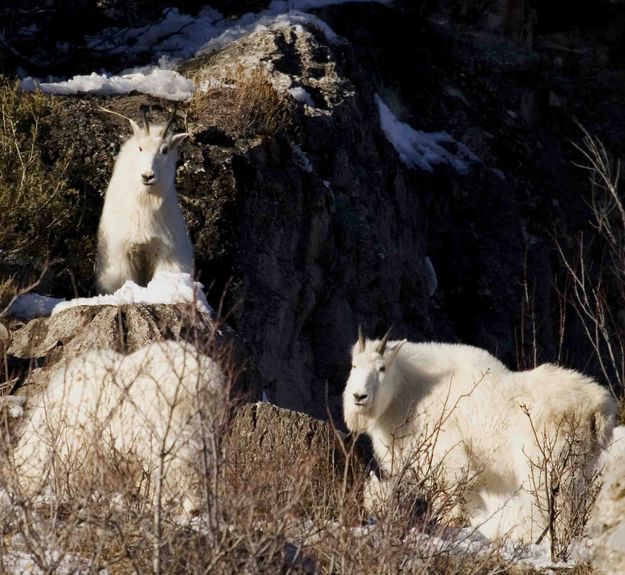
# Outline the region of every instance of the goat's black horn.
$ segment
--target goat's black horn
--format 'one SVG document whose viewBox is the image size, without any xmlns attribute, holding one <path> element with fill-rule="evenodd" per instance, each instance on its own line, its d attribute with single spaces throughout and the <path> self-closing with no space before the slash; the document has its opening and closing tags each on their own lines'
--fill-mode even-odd
<svg viewBox="0 0 625 575">
<path fill-rule="evenodd" d="M 151 135 L 150 134 L 150 127 L 149 120 L 147 114 L 147 108 L 143 106 L 141 110 L 144 124 L 144 129 L 147 136 Z"/>
<path fill-rule="evenodd" d="M 174 108 L 168 121 L 164 129 L 162 134 L 162 138 L 166 137 L 173 123 L 176 118 L 177 112 L 177 107 L 174 107 Z"/>
<path fill-rule="evenodd" d="M 359 350 L 360 352 L 364 352 L 366 344 L 365 343 L 365 338 L 362 330 L 362 326 L 360 324 L 358 327 L 358 334 Z"/>
<path fill-rule="evenodd" d="M 393 328 L 393 326 L 391 326 L 385 334 L 379 344 L 376 350 L 376 352 L 383 356 L 384 353 Z"/>
</svg>

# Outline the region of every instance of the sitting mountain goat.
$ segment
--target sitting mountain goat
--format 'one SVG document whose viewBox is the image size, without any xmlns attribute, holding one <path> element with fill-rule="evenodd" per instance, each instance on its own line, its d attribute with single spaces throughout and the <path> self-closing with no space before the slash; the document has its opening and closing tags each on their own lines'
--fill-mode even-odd
<svg viewBox="0 0 625 575">
<path fill-rule="evenodd" d="M 382 340 L 365 340 L 361 331 L 352 352 L 352 368 L 343 394 L 344 416 L 348 430 L 369 435 L 384 479 L 373 478 L 364 495 L 378 503 L 388 497 L 392 478 L 407 477 L 406 469 L 413 469 L 427 460 L 430 467 L 439 469 L 447 486 L 463 483 L 463 494 L 453 506 L 453 512 L 466 517 L 488 537 L 510 536 L 528 543 L 542 538 L 548 530 L 548 511 L 541 499 L 547 481 L 543 457 L 545 452 L 555 460 L 565 453 L 568 458 L 574 449 L 581 466 L 594 466 L 599 451 L 610 438 L 617 406 L 611 395 L 593 380 L 577 372 L 546 364 L 525 372 L 512 372 L 485 350 L 465 345 L 389 341 L 390 329 Z M 419 458 L 415 453 L 427 446 L 430 454 Z"/>
<path fill-rule="evenodd" d="M 13 452 L 14 490 L 28 498 L 52 493 L 59 501 L 78 500 L 99 493 L 104 485 L 117 493 L 141 494 L 149 501 L 161 503 L 167 508 L 189 513 L 198 509 L 202 478 L 211 464 L 209 456 L 217 422 L 225 407 L 224 376 L 217 364 L 186 342 L 162 341 L 150 344 L 126 356 L 109 349 L 94 349 L 74 358 L 51 373 L 41 394 L 29 399 L 17 446 Z"/>
<path fill-rule="evenodd" d="M 175 187 L 176 163 L 180 146 L 189 137 L 187 133 L 173 134 L 169 132 L 175 117 L 174 113 L 166 125 L 150 125 L 144 113 L 144 128 L 128 117 L 133 133 L 120 150 L 106 194 L 98 231 L 98 254 L 96 268 L 96 282 L 99 293 L 112 293 L 122 286 L 127 279 L 145 287 L 156 271 L 193 273 L 193 250 L 186 224 L 177 199 Z"/>
</svg>

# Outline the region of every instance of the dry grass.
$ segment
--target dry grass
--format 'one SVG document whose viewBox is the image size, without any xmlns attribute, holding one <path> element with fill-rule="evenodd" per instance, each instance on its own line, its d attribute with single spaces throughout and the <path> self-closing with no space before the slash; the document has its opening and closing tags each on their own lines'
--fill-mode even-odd
<svg viewBox="0 0 625 575">
<path fill-rule="evenodd" d="M 475 542 L 469 532 L 448 527 L 459 520 L 454 511 L 467 485 L 448 486 L 444 480 L 442 464 L 432 461 L 431 453 L 437 431 L 426 435 L 410 464 L 401 471 L 401 482 L 393 485 L 392 495 L 373 523 L 362 502 L 363 475 L 355 464 L 338 467 L 331 441 L 326 455 L 303 448 L 265 453 L 234 449 L 231 443 L 233 424 L 231 406 L 227 401 L 210 416 L 198 414 L 206 425 L 198 437 L 201 456 L 194 467 L 201 504 L 196 516 L 190 518 L 153 495 L 159 484 L 159 468 L 115 451 L 102 435 L 91 442 L 94 460 L 79 473 L 62 474 L 63 464 L 55 467 L 58 493 L 70 492 L 71 496 L 31 496 L 20 490 L 20 479 L 10 465 L 12 449 L 20 433 L 4 428 L 0 521 L 4 528 L 0 545 L 0 570 L 9 570 L 17 550 L 26 553 L 41 573 L 94 572 L 104 568 L 110 574 L 181 573 L 252 574 L 259 573 L 324 573 L 338 575 L 443 574 L 474 575 L 501 573 L 519 574 L 533 571 L 516 566 L 509 553 L 504 560 L 497 545 Z M 354 444 L 340 440 L 338 449 L 348 462 L 355 457 Z M 234 379 L 235 368 L 223 362 L 229 383 Z M 587 573 L 580 568 L 566 573 Z"/>
<path fill-rule="evenodd" d="M 0 77 L 0 245 L 2 249 L 2 258 L 25 258 L 40 264 L 47 260 L 51 247 L 67 227 L 77 203 L 77 192 L 67 186 L 65 175 L 71 156 L 71 151 L 67 151 L 61 161 L 53 165 L 47 165 L 40 151 L 40 142 L 44 136 L 46 119 L 59 105 L 50 97 L 40 93 L 24 94 L 13 84 Z"/>
<path fill-rule="evenodd" d="M 293 111 L 291 99 L 286 94 L 278 92 L 274 87 L 268 74 L 261 68 L 247 69 L 240 65 L 228 75 L 218 79 L 207 77 L 205 72 L 197 72 L 193 80 L 198 88 L 189 104 L 189 115 L 190 119 L 206 126 L 217 126 L 234 138 L 247 137 L 260 135 L 273 136 L 287 131 L 291 127 Z"/>
<path fill-rule="evenodd" d="M 2 312 L 7 309 L 10 304 L 19 293 L 18 285 L 17 287 L 14 277 L 10 277 L 4 278 L 0 277 L 0 317 L 3 315 Z"/>
</svg>

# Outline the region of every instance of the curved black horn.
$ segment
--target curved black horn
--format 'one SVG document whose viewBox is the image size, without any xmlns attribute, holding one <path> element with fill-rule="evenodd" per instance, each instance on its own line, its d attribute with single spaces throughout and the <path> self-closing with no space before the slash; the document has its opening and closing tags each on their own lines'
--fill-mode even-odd
<svg viewBox="0 0 625 575">
<path fill-rule="evenodd" d="M 163 131 L 162 136 L 163 139 L 166 138 L 169 131 L 173 123 L 176 118 L 177 112 L 177 107 L 175 107 L 172 111 L 171 115 Z"/>
<path fill-rule="evenodd" d="M 362 329 L 362 327 L 359 323 L 358 329 L 358 333 L 359 351 L 364 353 L 366 345 L 365 342 L 365 338 Z"/>
<path fill-rule="evenodd" d="M 144 124 L 144 129 L 147 136 L 151 135 L 150 134 L 150 126 L 147 114 L 147 108 L 143 105 L 141 110 Z"/>
<path fill-rule="evenodd" d="M 393 328 L 393 326 L 391 326 L 385 334 L 379 344 L 376 350 L 376 352 L 383 356 L 384 353 Z"/>
</svg>

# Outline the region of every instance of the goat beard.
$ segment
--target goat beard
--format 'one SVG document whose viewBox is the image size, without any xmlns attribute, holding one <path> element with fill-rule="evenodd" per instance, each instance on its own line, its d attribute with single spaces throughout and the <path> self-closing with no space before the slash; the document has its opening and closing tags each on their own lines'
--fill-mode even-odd
<svg viewBox="0 0 625 575">
<path fill-rule="evenodd" d="M 149 186 L 142 186 L 141 191 L 138 197 L 140 203 L 144 206 L 149 207 L 153 209 L 159 209 L 163 202 L 163 196 L 161 192 L 161 188 L 156 185 L 151 185 Z"/>
<path fill-rule="evenodd" d="M 344 417 L 347 426 L 350 431 L 357 433 L 365 433 L 367 430 L 369 421 L 368 410 L 352 405 L 347 409 L 345 410 Z"/>
</svg>

